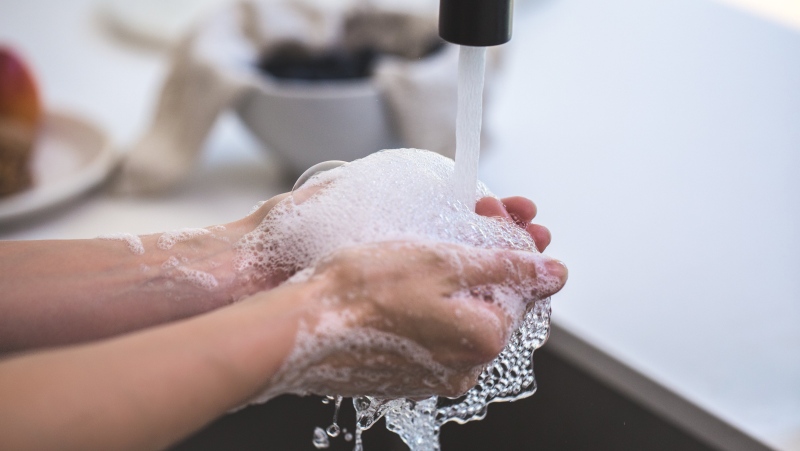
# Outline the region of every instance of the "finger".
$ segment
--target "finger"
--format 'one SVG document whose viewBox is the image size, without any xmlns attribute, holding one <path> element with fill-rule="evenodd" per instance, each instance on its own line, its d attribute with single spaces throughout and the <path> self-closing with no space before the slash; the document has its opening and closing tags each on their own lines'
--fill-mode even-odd
<svg viewBox="0 0 800 451">
<path fill-rule="evenodd" d="M 303 186 L 295 190 L 290 193 L 293 201 L 296 205 L 300 205 L 327 186 L 327 184 L 321 184 L 319 185 Z"/>
<path fill-rule="evenodd" d="M 547 247 L 551 242 L 551 235 L 550 231 L 546 227 L 536 224 L 529 224 L 526 228 L 526 230 L 531 236 L 533 238 L 537 248 L 540 252 L 544 252 Z"/>
<path fill-rule="evenodd" d="M 512 218 L 523 227 L 532 221 L 537 212 L 537 207 L 532 201 L 524 197 L 516 196 L 502 199 L 502 203 Z"/>
<path fill-rule="evenodd" d="M 251 213 L 248 217 L 254 217 L 261 221 L 268 213 L 274 207 L 283 200 L 288 197 L 292 193 L 282 193 L 284 194 L 277 195 L 264 202 L 261 206 Z"/>
<path fill-rule="evenodd" d="M 478 215 L 489 217 L 496 217 L 512 219 L 503 204 L 500 200 L 492 197 L 483 197 L 476 204 L 475 210 Z"/>
<path fill-rule="evenodd" d="M 568 275 L 567 268 L 562 262 L 547 256 L 530 252 L 505 250 L 472 249 L 461 253 L 464 280 L 469 287 L 485 285 L 506 284 L 529 287 L 535 297 L 542 298 L 552 295 L 559 291 L 565 285 Z"/>
</svg>

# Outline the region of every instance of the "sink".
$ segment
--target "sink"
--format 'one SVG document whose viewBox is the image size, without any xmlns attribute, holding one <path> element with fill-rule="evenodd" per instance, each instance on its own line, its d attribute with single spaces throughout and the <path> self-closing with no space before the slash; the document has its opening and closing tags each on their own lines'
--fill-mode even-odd
<svg viewBox="0 0 800 451">
<path fill-rule="evenodd" d="M 538 390 L 529 398 L 511 403 L 492 404 L 485 420 L 464 425 L 448 424 L 442 428 L 441 441 L 443 451 L 513 450 L 532 449 L 538 450 L 662 450 L 707 451 L 721 448 L 698 437 L 609 384 L 574 363 L 561 351 L 570 337 L 556 328 L 550 343 L 535 353 L 534 358 Z M 221 418 L 174 447 L 172 451 L 229 450 L 316 450 L 311 442 L 314 427 L 327 427 L 331 422 L 334 408 L 319 397 L 282 396 L 262 405 L 252 406 Z M 408 450 L 396 435 L 387 431 L 382 421 L 363 434 L 366 451 Z M 352 431 L 354 423 L 354 413 L 348 398 L 343 404 L 339 425 Z M 353 444 L 340 437 L 331 440 L 330 450 L 352 450 Z"/>
</svg>

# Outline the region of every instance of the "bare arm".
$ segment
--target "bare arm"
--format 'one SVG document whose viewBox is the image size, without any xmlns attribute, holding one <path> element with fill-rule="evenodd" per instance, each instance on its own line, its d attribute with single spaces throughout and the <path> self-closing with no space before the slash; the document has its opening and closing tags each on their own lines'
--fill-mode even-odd
<svg viewBox="0 0 800 451">
<path fill-rule="evenodd" d="M 229 304 L 248 295 L 277 286 L 286 276 L 239 272 L 232 266 L 235 255 L 234 243 L 257 226 L 271 208 L 287 195 L 272 198 L 253 215 L 221 227 L 210 227 L 207 234 L 176 243 L 167 249 L 158 247 L 159 235 L 141 236 L 144 254 L 134 254 L 125 242 L 99 239 L 83 240 L 0 242 L 0 354 L 28 349 L 90 341 L 197 315 Z M 536 206 L 526 198 L 512 197 L 503 200 L 504 205 L 494 198 L 481 199 L 475 210 L 481 215 L 512 218 L 528 229 L 542 252 L 550 241 L 550 235 L 546 228 L 530 223 L 536 213 Z"/>
<path fill-rule="evenodd" d="M 438 246 L 389 243 L 348 249 L 326 262 L 307 282 L 284 285 L 214 312 L 100 342 L 31 353 L 0 360 L 0 449 L 74 450 L 162 449 L 227 411 L 268 390 L 271 395 L 300 391 L 381 394 L 451 394 L 462 392 L 474 382 L 478 368 L 496 356 L 507 340 L 509 319 L 497 307 L 470 295 L 466 287 L 524 279 L 546 290 L 525 294 L 528 301 L 548 296 L 562 287 L 567 273 L 560 263 L 533 254 L 508 251 L 475 251 L 451 245 Z M 310 330 L 334 317 L 343 318 L 336 326 L 344 336 L 367 329 L 393 335 L 419 347 L 450 376 L 434 385 L 422 382 L 431 373 L 430 363 L 421 364 L 417 358 L 381 346 L 365 347 L 355 355 L 335 341 L 323 340 L 318 351 L 299 360 L 291 358 L 300 327 Z M 315 370 L 322 367 L 353 370 L 355 374 L 377 375 L 355 383 L 325 377 L 329 372 Z M 462 270 L 454 255 L 482 262 L 480 266 Z M 304 375 L 299 378 L 285 377 L 294 373 Z"/>
<path fill-rule="evenodd" d="M 124 241 L 103 239 L 11 242 L 0 242 L 0 353 L 42 347 L 87 341 L 111 336 L 199 314 L 228 304 L 250 294 L 273 287 L 279 282 L 264 275 L 238 272 L 234 269 L 235 244 L 243 235 L 253 230 L 271 207 L 284 197 L 280 196 L 272 199 L 254 214 L 237 222 L 207 229 L 208 233 L 186 240 L 158 245 L 159 235 L 141 236 L 144 253 L 134 253 Z"/>
<path fill-rule="evenodd" d="M 124 449 L 137 450 L 162 449 L 257 394 L 279 367 L 292 345 L 299 312 L 312 288 L 293 286 L 272 290 L 253 302 L 242 302 L 212 313 L 104 341 L 21 355 L 0 362 L 0 449 L 71 450 L 101 449 L 106 450 Z"/>
</svg>

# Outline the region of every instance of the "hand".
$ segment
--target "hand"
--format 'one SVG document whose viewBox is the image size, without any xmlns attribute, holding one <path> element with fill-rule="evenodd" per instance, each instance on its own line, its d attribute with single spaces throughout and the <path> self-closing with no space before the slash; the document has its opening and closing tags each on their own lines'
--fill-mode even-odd
<svg viewBox="0 0 800 451">
<path fill-rule="evenodd" d="M 486 298 L 484 287 L 501 284 L 527 287 L 520 300 L 527 303 L 550 296 L 562 288 L 567 278 L 566 266 L 546 256 L 517 251 L 476 249 L 440 243 L 380 243 L 341 250 L 316 269 L 308 284 L 321 286 L 312 299 L 298 343 L 309 348 L 304 352 L 294 352 L 266 395 L 271 397 L 280 392 L 311 392 L 322 394 L 401 396 L 458 395 L 473 386 L 483 366 L 500 353 L 519 319 Z M 511 220 L 528 231 L 541 252 L 549 245 L 552 236 L 546 227 L 529 223 L 536 216 L 536 205 L 521 196 L 504 199 L 484 198 L 475 205 L 478 214 Z M 326 324 L 334 318 L 341 322 L 332 329 Z"/>
<path fill-rule="evenodd" d="M 539 251 L 542 253 L 551 242 L 551 235 L 549 231 L 546 227 L 530 223 L 536 215 L 537 211 L 536 205 L 528 199 L 523 197 L 516 196 L 505 198 L 501 200 L 490 197 L 486 197 L 479 200 L 476 205 L 476 213 L 483 216 L 492 217 L 497 217 L 513 221 L 521 227 L 525 228 L 534 240 Z"/>
<path fill-rule="evenodd" d="M 309 296 L 294 351 L 274 380 L 268 396 L 284 392 L 352 395 L 401 396 L 459 395 L 473 386 L 483 366 L 499 354 L 519 320 L 510 314 L 523 312 L 526 304 L 552 295 L 564 285 L 568 273 L 562 263 L 542 255 L 519 251 L 478 249 L 444 243 L 392 242 L 365 245 L 341 250 L 320 265 L 305 284 L 314 294 Z M 473 288 L 499 285 L 518 288 L 517 308 L 504 309 L 497 303 L 475 294 Z"/>
<path fill-rule="evenodd" d="M 456 396 L 473 385 L 481 367 L 501 350 L 526 304 L 559 291 L 566 279 L 566 270 L 559 262 L 533 252 L 482 249 L 420 241 L 371 244 L 340 250 L 318 265 L 306 281 L 295 280 L 214 312 L 106 340 L 7 357 L 0 364 L 0 448 L 83 449 L 162 449 L 266 389 L 266 396 L 289 392 L 314 392 L 326 394 L 427 397 L 432 394 Z M 166 255 L 175 256 L 190 269 L 220 270 L 223 257 L 230 256 L 225 245 L 258 225 L 270 206 L 266 205 L 253 215 L 203 236 L 179 242 L 163 254 L 156 250 L 159 236 L 143 237 L 146 254 L 132 254 L 124 242 L 98 240 L 3 243 L 0 247 L 1 291 L 0 313 L 0 344 L 20 349 L 99 338 L 198 313 L 191 302 L 158 299 L 164 276 L 151 277 L 143 266 L 159 271 Z M 526 225 L 536 211 L 528 201 L 506 201 L 505 205 L 483 200 L 477 210 L 483 214 L 515 218 L 536 238 L 543 231 Z M 505 309 L 491 296 L 497 286 L 514 289 L 510 308 Z M 550 239 L 536 239 L 541 248 Z"/>
<path fill-rule="evenodd" d="M 536 224 L 530 224 L 537 214 L 537 207 L 531 200 L 518 196 L 502 198 L 486 197 L 479 200 L 476 204 L 476 214 L 488 217 L 496 217 L 514 222 L 530 234 L 540 252 L 544 251 L 551 241 L 550 231 L 546 227 Z M 294 193 L 285 193 L 272 198 L 251 215 L 238 222 L 244 230 L 253 230 L 266 216 L 273 207 L 291 194 L 295 203 L 300 204 L 315 194 L 321 187 L 313 187 L 300 189 Z M 276 286 L 289 278 L 293 274 L 262 274 L 257 276 L 253 275 L 248 277 L 265 278 L 269 282 L 263 285 L 264 289 Z"/>
</svg>

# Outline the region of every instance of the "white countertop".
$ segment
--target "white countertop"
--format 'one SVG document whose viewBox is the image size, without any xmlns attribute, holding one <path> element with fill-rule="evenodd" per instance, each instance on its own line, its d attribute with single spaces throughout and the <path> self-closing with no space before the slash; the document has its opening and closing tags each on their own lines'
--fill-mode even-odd
<svg viewBox="0 0 800 451">
<path fill-rule="evenodd" d="M 481 160 L 481 177 L 498 195 L 527 195 L 538 202 L 541 221 L 552 229 L 555 238 L 549 253 L 568 262 L 571 278 L 565 290 L 554 299 L 554 318 L 559 324 L 744 431 L 777 448 L 800 450 L 800 262 L 800 176 L 800 32 L 706 0 L 532 0 L 519 3 L 507 69 L 491 105 L 492 145 Z M 39 76 L 48 106 L 77 112 L 101 124 L 121 146 L 130 143 L 147 124 L 165 69 L 165 54 L 121 43 L 102 28 L 91 0 L 0 0 L 0 42 L 10 43 L 26 55 Z M 266 155 L 232 118 L 225 116 L 212 135 L 197 171 L 181 189 L 157 200 L 120 200 L 97 193 L 22 225 L 0 227 L 0 239 L 83 238 L 114 232 L 143 233 L 226 222 L 243 216 L 253 204 L 285 189 Z"/>
<path fill-rule="evenodd" d="M 800 33 L 715 3 L 692 0 L 550 0 L 518 16 L 507 86 L 495 106 L 495 149 L 482 160 L 482 178 L 500 194 L 522 193 L 538 201 L 541 220 L 553 230 L 554 242 L 548 252 L 567 261 L 571 280 L 553 302 L 555 321 L 680 394 L 767 443 L 786 449 L 800 449 L 800 260 L 800 69 Z"/>
</svg>

